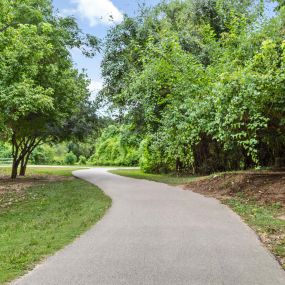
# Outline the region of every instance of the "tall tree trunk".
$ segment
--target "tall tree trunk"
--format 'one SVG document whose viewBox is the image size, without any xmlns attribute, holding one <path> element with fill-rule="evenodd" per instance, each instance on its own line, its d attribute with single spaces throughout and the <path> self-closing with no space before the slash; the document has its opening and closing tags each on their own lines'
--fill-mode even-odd
<svg viewBox="0 0 285 285">
<path fill-rule="evenodd" d="M 180 158 L 176 158 L 176 173 L 179 174 L 180 174 L 180 173 L 182 169 L 182 164 L 180 160 Z"/>
<path fill-rule="evenodd" d="M 19 175 L 21 176 L 25 176 L 26 172 L 26 168 L 27 164 L 25 163 L 22 164 L 21 162 L 21 165 Z"/>
<path fill-rule="evenodd" d="M 20 165 L 20 170 L 19 175 L 21 176 L 25 176 L 25 172 L 24 167 L 25 163 L 25 159 L 22 159 Z"/>
<path fill-rule="evenodd" d="M 20 170 L 19 175 L 21 176 L 25 176 L 27 163 L 25 158 L 21 160 Z"/>
</svg>

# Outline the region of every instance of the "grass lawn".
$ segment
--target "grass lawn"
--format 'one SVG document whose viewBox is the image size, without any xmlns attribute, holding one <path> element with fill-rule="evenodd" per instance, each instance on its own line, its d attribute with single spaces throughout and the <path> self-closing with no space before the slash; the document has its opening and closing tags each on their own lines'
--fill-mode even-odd
<svg viewBox="0 0 285 285">
<path fill-rule="evenodd" d="M 46 184 L 32 186 L 20 191 L 8 191 L 0 195 L 0 284 L 12 280 L 33 268 L 33 266 L 45 257 L 55 252 L 74 240 L 78 236 L 97 222 L 104 214 L 111 204 L 111 200 L 98 188 L 87 182 L 70 177 L 57 181 L 53 181 Z M 72 168 L 29 168 L 28 172 L 28 176 L 38 174 L 50 175 L 71 176 Z M 0 175 L 6 174 L 6 169 L 0 168 Z"/>
<path fill-rule="evenodd" d="M 72 176 L 71 172 L 75 170 L 84 169 L 84 167 L 70 166 L 64 166 L 56 167 L 58 166 L 49 167 L 39 166 L 41 167 L 33 166 L 29 166 L 28 165 L 26 175 L 27 173 L 27 177 L 33 175 L 49 175 L 68 176 Z M 0 166 L 0 176 L 6 175 L 10 175 L 11 173 L 11 167 L 9 166 Z"/>
<path fill-rule="evenodd" d="M 244 195 L 242 187 L 239 192 L 232 191 L 231 193 L 225 193 L 226 197 L 222 197 L 217 191 L 216 196 L 209 192 L 200 192 L 200 187 L 195 187 L 195 183 L 197 184 L 204 179 L 208 180 L 207 189 L 210 185 L 219 190 L 220 184 L 215 184 L 215 180 L 210 180 L 215 176 L 219 174 L 199 178 L 194 176 L 186 176 L 182 177 L 166 174 L 148 174 L 144 173 L 140 170 L 128 170 L 124 169 L 122 170 L 115 170 L 109 172 L 123 176 L 140 179 L 145 179 L 169 184 L 173 185 L 190 184 L 189 188 L 196 192 L 205 195 L 211 194 L 210 196 L 219 199 L 233 209 L 236 213 L 240 215 L 247 224 L 256 231 L 262 241 L 273 254 L 277 257 L 284 269 L 285 269 L 285 220 L 279 219 L 282 217 L 285 219 L 285 210 L 284 205 L 274 202 L 265 202 L 249 195 Z M 236 172 L 241 174 L 243 172 Z"/>
<path fill-rule="evenodd" d="M 144 179 L 158 182 L 165 183 L 171 185 L 179 185 L 186 184 L 192 181 L 196 178 L 198 177 L 194 176 L 179 176 L 172 174 L 151 174 L 145 173 L 138 169 L 120 169 L 116 170 L 112 170 L 108 172 L 110 172 L 117 175 L 129 177 L 139 179 Z"/>
<path fill-rule="evenodd" d="M 284 207 L 277 203 L 273 204 L 261 204 L 259 201 L 249 200 L 243 197 L 237 197 L 229 199 L 224 202 L 233 209 L 236 213 L 240 215 L 247 224 L 253 228 L 260 237 L 262 241 L 268 248 L 278 259 L 281 265 L 285 270 L 285 221 L 278 218 L 284 214 Z"/>
</svg>

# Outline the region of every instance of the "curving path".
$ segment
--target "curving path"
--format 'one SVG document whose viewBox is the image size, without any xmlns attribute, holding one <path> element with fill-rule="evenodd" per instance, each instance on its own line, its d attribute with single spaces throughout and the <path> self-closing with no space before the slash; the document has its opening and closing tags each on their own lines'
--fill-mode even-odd
<svg viewBox="0 0 285 285">
<path fill-rule="evenodd" d="M 19 285 L 159 285 L 272 285 L 285 285 L 285 274 L 274 258 L 262 245 L 255 234 L 240 219 L 237 215 L 214 199 L 206 198 L 197 194 L 159 183 L 122 177 L 108 173 L 106 169 L 77 170 L 74 174 L 79 177 L 97 185 L 113 198 L 113 206 L 104 218 L 95 226 L 73 243 L 49 258 L 27 275 L 13 283 Z"/>
</svg>

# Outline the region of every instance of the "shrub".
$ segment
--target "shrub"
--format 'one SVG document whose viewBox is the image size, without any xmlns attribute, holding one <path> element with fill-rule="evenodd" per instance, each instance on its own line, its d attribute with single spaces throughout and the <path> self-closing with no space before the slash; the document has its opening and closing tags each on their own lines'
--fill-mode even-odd
<svg viewBox="0 0 285 285">
<path fill-rule="evenodd" d="M 105 129 L 100 137 L 97 141 L 95 154 L 89 160 L 91 164 L 98 165 L 107 165 L 130 166 L 138 166 L 139 157 L 138 144 L 133 135 L 130 135 L 128 131 L 128 126 L 124 125 L 119 127 L 115 125 L 111 125 Z"/>
<path fill-rule="evenodd" d="M 87 158 L 84 156 L 82 154 L 79 158 L 79 164 L 84 165 L 86 165 L 87 161 Z"/>
<path fill-rule="evenodd" d="M 70 153 L 67 153 L 64 160 L 65 164 L 70 165 L 74 165 L 77 161 L 77 157 L 72 152 L 68 152 Z"/>
<path fill-rule="evenodd" d="M 52 164 L 53 162 L 54 155 L 54 151 L 52 147 L 48 145 L 41 145 L 43 146 L 39 146 L 32 152 L 31 156 L 31 160 L 30 161 L 34 164 L 38 164 L 36 165 L 43 164 Z"/>
</svg>

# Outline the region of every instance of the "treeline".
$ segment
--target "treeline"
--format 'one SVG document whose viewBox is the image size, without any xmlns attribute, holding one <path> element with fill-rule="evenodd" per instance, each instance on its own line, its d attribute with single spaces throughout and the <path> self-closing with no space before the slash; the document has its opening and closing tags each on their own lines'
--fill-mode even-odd
<svg viewBox="0 0 285 285">
<path fill-rule="evenodd" d="M 73 17 L 62 17 L 54 11 L 51 0 L 0 0 L 0 139 L 11 145 L 13 164 L 11 177 L 15 178 L 19 174 L 18 170 L 20 166 L 20 175 L 25 175 L 26 167 L 29 160 L 35 158 L 36 152 L 40 151 L 40 145 L 55 143 L 68 140 L 82 140 L 96 130 L 98 122 L 94 107 L 89 101 L 90 93 L 88 89 L 89 81 L 86 74 L 80 72 L 74 68 L 70 52 L 72 48 L 80 49 L 85 56 L 92 57 L 98 50 L 98 41 L 95 37 L 82 33 Z"/>
<path fill-rule="evenodd" d="M 94 153 L 95 146 L 94 142 L 94 138 L 89 138 L 91 139 L 83 142 L 64 142 L 52 144 L 42 144 L 36 147 L 32 152 L 29 159 L 29 164 L 38 165 L 73 165 L 77 164 L 81 165 L 92 164 L 88 160 Z M 0 140 L 0 164 L 5 164 L 7 165 L 11 163 L 12 151 L 11 145 L 8 143 L 2 143 Z"/>
<path fill-rule="evenodd" d="M 100 94 L 100 99 L 111 104 L 117 115 L 117 124 L 123 127 L 110 127 L 102 134 L 94 160 L 102 163 L 118 161 L 119 148 L 124 155 L 119 157 L 128 160 L 128 151 L 133 154 L 137 149 L 141 167 L 148 172 L 174 171 L 199 173 L 243 169 L 259 166 L 271 166 L 281 161 L 284 156 L 285 135 L 285 14 L 284 1 L 276 2 L 274 11 L 268 11 L 272 1 L 192 0 L 164 2 L 151 9 L 143 8 L 137 17 L 125 17 L 124 21 L 110 30 L 106 39 L 102 71 L 104 79 L 104 87 Z M 121 139 L 128 130 L 130 142 Z M 120 161 L 121 165 L 129 162 Z"/>
<path fill-rule="evenodd" d="M 95 153 L 89 158 L 88 163 L 93 165 L 118 166 L 136 166 L 138 165 L 141 154 L 139 150 L 140 136 L 138 136 L 133 132 L 129 128 L 129 126 L 125 125 L 120 126 L 111 124 L 104 129 L 100 137 L 96 140 L 95 149 Z"/>
</svg>

